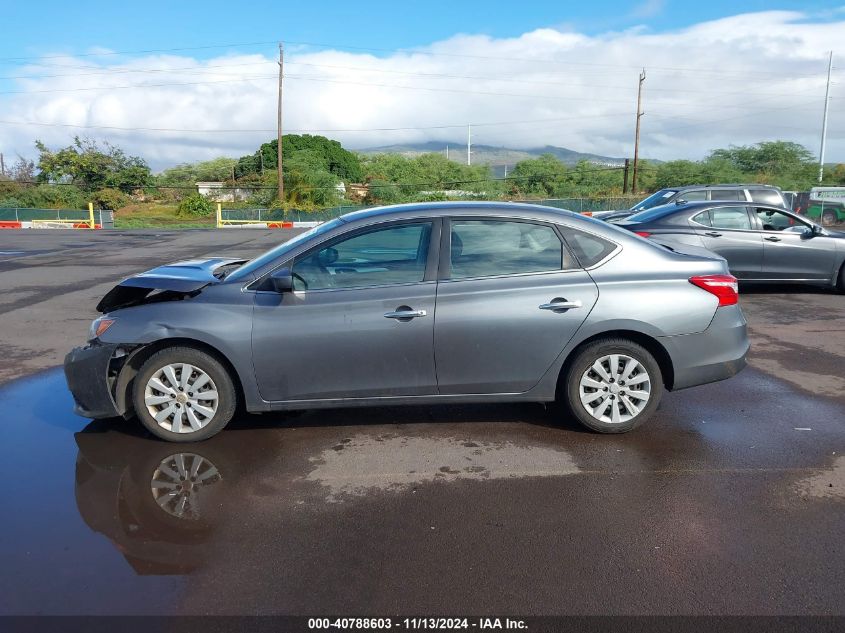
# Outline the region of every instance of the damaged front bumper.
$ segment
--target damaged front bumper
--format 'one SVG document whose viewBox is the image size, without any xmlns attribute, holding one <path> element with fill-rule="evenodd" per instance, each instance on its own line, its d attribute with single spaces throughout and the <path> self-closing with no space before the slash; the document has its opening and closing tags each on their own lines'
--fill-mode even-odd
<svg viewBox="0 0 845 633">
<path fill-rule="evenodd" d="M 74 348 L 64 359 L 64 369 L 67 383 L 75 402 L 75 413 L 83 417 L 95 419 L 117 417 L 122 414 L 116 405 L 112 391 L 112 383 L 114 379 L 112 362 L 118 352 L 119 345 L 102 343 L 95 340 L 82 347 Z"/>
</svg>

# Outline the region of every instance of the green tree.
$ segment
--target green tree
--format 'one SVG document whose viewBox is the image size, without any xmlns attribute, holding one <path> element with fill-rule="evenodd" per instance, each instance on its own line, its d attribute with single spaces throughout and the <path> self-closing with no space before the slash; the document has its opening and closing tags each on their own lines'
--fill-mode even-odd
<svg viewBox="0 0 845 633">
<path fill-rule="evenodd" d="M 38 169 L 38 181 L 45 183 L 72 183 L 85 192 L 91 192 L 107 188 L 115 188 L 127 193 L 151 184 L 151 175 L 149 167 L 143 159 L 135 156 L 127 156 L 123 150 L 106 142 L 101 147 L 96 141 L 75 137 L 72 144 L 55 152 L 51 150 L 41 141 L 36 141 L 35 145 L 39 152 Z"/>
<path fill-rule="evenodd" d="M 297 208 L 309 209 L 331 206 L 339 202 L 340 193 L 337 187 L 340 181 L 336 175 L 325 169 L 322 159 L 318 154 L 308 151 L 300 151 L 292 156 L 285 164 L 284 177 L 286 203 Z"/>
<path fill-rule="evenodd" d="M 211 160 L 194 163 L 184 163 L 164 170 L 156 179 L 156 184 L 163 185 L 193 185 L 197 182 L 212 181 L 224 181 L 232 178 L 232 169 L 238 163 L 237 159 L 225 157 L 219 157 Z"/>
<path fill-rule="evenodd" d="M 511 186 L 510 191 L 512 195 L 525 196 L 553 197 L 561 192 L 566 182 L 568 168 L 552 154 L 544 154 L 535 159 L 528 159 L 518 162 L 509 176 L 511 180 Z"/>
<path fill-rule="evenodd" d="M 752 178 L 756 181 L 777 184 L 787 189 L 802 188 L 811 185 L 817 173 L 817 165 L 813 154 L 800 144 L 787 141 L 767 141 L 748 146 L 733 146 L 729 148 L 713 150 L 708 158 L 708 162 L 715 159 L 724 160 L 747 178 Z"/>
<path fill-rule="evenodd" d="M 283 164 L 293 159 L 299 152 L 308 152 L 311 156 L 310 160 L 316 160 L 322 169 L 334 175 L 344 182 L 361 182 L 362 178 L 360 162 L 357 155 L 343 148 L 339 142 L 319 135 L 291 135 L 283 135 Z M 262 144 L 254 154 L 241 157 L 237 162 L 235 169 L 236 178 L 259 175 L 263 164 L 264 172 L 275 171 L 277 167 L 277 139 Z"/>
</svg>

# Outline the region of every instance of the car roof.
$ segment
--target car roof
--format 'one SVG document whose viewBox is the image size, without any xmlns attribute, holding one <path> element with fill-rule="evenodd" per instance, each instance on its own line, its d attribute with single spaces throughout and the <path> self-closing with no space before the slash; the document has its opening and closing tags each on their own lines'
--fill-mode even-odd
<svg viewBox="0 0 845 633">
<path fill-rule="evenodd" d="M 489 215 L 506 217 L 521 216 L 557 221 L 563 216 L 570 219 L 587 221 L 591 219 L 568 210 L 536 204 L 507 202 L 482 201 L 453 201 L 445 202 L 412 203 L 370 208 L 351 212 L 338 218 L 345 222 L 356 222 L 361 220 L 414 217 L 425 215 L 431 217 L 439 217 L 464 213 L 468 215 Z"/>
<path fill-rule="evenodd" d="M 678 191 L 682 191 L 690 189 L 702 189 L 725 188 L 757 188 L 770 189 L 780 191 L 780 188 L 776 186 L 767 184 L 749 183 L 723 183 L 725 184 L 690 185 L 686 185 L 675 187 L 667 187 L 667 189 L 673 189 Z"/>
<path fill-rule="evenodd" d="M 716 200 L 711 201 L 672 202 L 662 205 L 656 206 L 633 215 L 641 213 L 663 213 L 662 217 L 677 212 L 693 212 L 699 209 L 708 209 L 717 207 L 734 206 L 756 207 L 788 212 L 788 210 L 777 205 L 744 201 Z"/>
<path fill-rule="evenodd" d="M 679 204 L 675 202 L 660 206 L 667 207 L 674 207 L 681 209 L 709 208 L 716 206 L 741 206 L 768 207 L 779 210 L 784 210 L 784 208 L 779 206 L 768 203 L 759 203 L 751 201 L 739 200 L 712 200 L 710 201 L 701 201 L 683 202 Z"/>
</svg>

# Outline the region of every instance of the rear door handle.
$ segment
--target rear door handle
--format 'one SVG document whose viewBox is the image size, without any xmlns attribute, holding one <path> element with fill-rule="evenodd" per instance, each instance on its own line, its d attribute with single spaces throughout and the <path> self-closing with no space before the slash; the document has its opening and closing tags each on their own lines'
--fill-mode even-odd
<svg viewBox="0 0 845 633">
<path fill-rule="evenodd" d="M 418 317 L 423 317 L 427 316 L 427 310 L 398 310 L 393 312 L 388 312 L 383 315 L 385 318 L 398 319 L 412 319 Z"/>
<path fill-rule="evenodd" d="M 722 235 L 721 233 L 714 231 L 707 231 L 709 232 L 705 232 L 705 235 L 712 237 L 721 237 Z"/>
<path fill-rule="evenodd" d="M 582 307 L 582 301 L 580 300 L 573 301 L 559 300 L 553 300 L 552 302 L 539 305 L 539 309 L 544 310 L 558 311 L 559 310 L 565 310 Z"/>
<path fill-rule="evenodd" d="M 781 241 L 781 238 L 774 236 L 768 236 L 763 238 L 766 240 L 772 242 L 777 242 Z"/>
</svg>

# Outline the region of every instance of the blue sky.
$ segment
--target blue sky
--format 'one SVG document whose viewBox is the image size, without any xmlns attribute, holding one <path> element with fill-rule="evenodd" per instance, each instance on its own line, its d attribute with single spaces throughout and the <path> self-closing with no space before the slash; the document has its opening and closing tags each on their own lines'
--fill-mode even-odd
<svg viewBox="0 0 845 633">
<path fill-rule="evenodd" d="M 679 0 L 484 2 L 458 0 L 347 2 L 221 2 L 43 2 L 6 2 L 0 43 L 0 153 L 33 157 L 35 138 L 55 148 L 67 145 L 75 134 L 108 141 L 146 158 L 156 170 L 178 163 L 249 153 L 275 133 L 277 85 L 276 41 L 286 41 L 285 131 L 324 134 L 353 149 L 430 141 L 464 146 L 468 123 L 475 143 L 516 148 L 556 146 L 615 157 L 631 156 L 637 76 L 646 67 L 642 151 L 650 159 L 701 158 L 714 148 L 778 139 L 799 142 L 815 154 L 819 145 L 828 51 L 835 52 L 827 160 L 845 160 L 845 2 L 750 0 L 694 2 Z"/>
<path fill-rule="evenodd" d="M 390 49 L 419 46 L 460 33 L 486 34 L 498 38 L 516 36 L 540 27 L 550 27 L 590 34 L 645 25 L 652 31 L 663 31 L 739 13 L 784 9 L 822 15 L 844 2 L 753 0 L 711 0 L 704 2 L 673 0 L 607 1 L 603 2 L 554 0 L 509 2 L 465 0 L 429 0 L 425 2 L 385 0 L 358 3 L 331 0 L 286 2 L 255 0 L 243 3 L 215 0 L 198 3 L 152 0 L 141 3 L 116 1 L 75 3 L 64 0 L 43 0 L 35 6 L 26 2 L 8 2 L 2 11 L 6 27 L 0 40 L 0 58 L 42 55 L 54 52 L 79 54 L 103 46 L 116 52 L 283 40 Z M 193 50 L 192 56 L 199 59 L 212 57 L 224 49 Z M 239 52 L 268 50 L 266 45 L 237 47 Z"/>
</svg>

